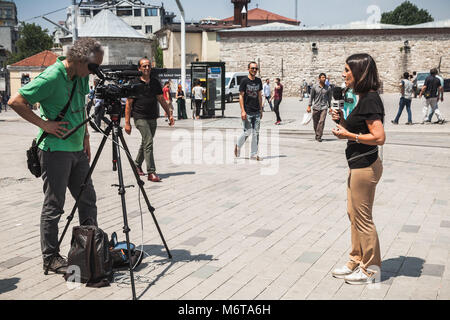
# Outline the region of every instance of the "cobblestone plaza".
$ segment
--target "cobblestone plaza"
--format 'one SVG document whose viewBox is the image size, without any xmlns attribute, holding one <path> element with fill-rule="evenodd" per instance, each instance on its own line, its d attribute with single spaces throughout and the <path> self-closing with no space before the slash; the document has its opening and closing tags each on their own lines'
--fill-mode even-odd
<svg viewBox="0 0 450 320">
<path fill-rule="evenodd" d="M 241 131 L 238 103 L 226 104 L 225 118 L 177 121 L 174 128 L 169 128 L 164 119 L 159 119 L 155 142 L 156 169 L 164 182 L 158 183 L 145 182 L 145 188 L 173 258 L 169 260 L 156 228 L 137 187 L 126 189 L 126 201 L 132 242 L 143 247 L 146 255 L 135 273 L 137 298 L 144 300 L 151 299 L 232 299 L 294 299 L 450 299 L 450 123 L 420 125 L 422 106 L 418 99 L 413 100 L 413 126 L 401 125 L 407 120 L 405 111 L 397 127 L 390 123 L 398 109 L 398 94 L 384 94 L 383 98 L 386 110 L 386 143 L 382 150 L 384 171 L 377 189 L 373 213 L 380 240 L 382 256 L 382 272 L 380 282 L 374 285 L 351 286 L 331 276 L 332 269 L 346 262 L 350 248 L 350 225 L 346 210 L 346 183 L 348 168 L 344 153 L 345 143 L 331 135 L 332 121 L 327 117 L 323 143 L 315 142 L 311 123 L 305 127 L 300 124 L 307 102 L 294 98 L 285 98 L 280 107 L 283 125 L 274 127 L 275 113 L 265 112 L 262 121 L 261 144 L 267 146 L 262 162 L 251 162 L 243 149 L 242 159 L 233 160 L 233 141 Z M 9 111 L 0 113 L 0 141 L 3 147 L 0 162 L 0 257 L 0 299 L 78 299 L 131 299 L 129 280 L 118 280 L 107 287 L 98 289 L 81 286 L 69 287 L 61 275 L 43 274 L 39 235 L 40 213 L 43 199 L 41 179 L 34 178 L 27 170 L 25 152 L 38 129 Z M 117 188 L 110 185 L 117 183 L 117 172 L 112 171 L 110 141 L 108 141 L 93 175 L 97 196 L 99 226 L 109 234 L 116 231 L 120 240 L 124 240 L 122 210 Z M 140 142 L 140 133 L 135 130 L 125 139 L 134 158 Z M 70 247 L 71 227 L 79 223 L 76 216 L 62 244 L 61 253 L 66 256 Z M 74 203 L 73 197 L 67 192 L 65 211 L 60 223 L 61 230 Z M 183 136 L 193 151 L 181 161 L 179 157 Z M 125 185 L 136 184 L 128 163 L 124 162 Z M 102 136 L 91 131 L 91 148 L 94 155 Z M 440 108 L 445 117 L 450 118 L 450 105 L 447 93 Z M 116 273 L 116 277 L 127 276 L 125 271 Z M 141 225 L 140 205 L 143 213 L 143 231 Z"/>
</svg>

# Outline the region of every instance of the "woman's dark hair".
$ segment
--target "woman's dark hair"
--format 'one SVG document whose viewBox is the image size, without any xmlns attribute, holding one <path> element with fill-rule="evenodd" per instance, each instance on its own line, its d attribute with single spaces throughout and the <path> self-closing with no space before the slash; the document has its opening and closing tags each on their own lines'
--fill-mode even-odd
<svg viewBox="0 0 450 320">
<path fill-rule="evenodd" d="M 377 91 L 380 87 L 380 82 L 377 68 L 376 64 L 374 60 L 370 55 L 365 53 L 356 54 L 349 56 L 346 60 L 346 62 L 350 68 L 353 75 L 355 81 L 354 88 L 354 92 L 358 94 L 364 94 L 372 90 Z"/>
<path fill-rule="evenodd" d="M 410 76 L 408 72 L 405 72 L 403 75 L 404 79 L 408 79 Z"/>
<path fill-rule="evenodd" d="M 324 73 L 320 73 L 318 78 L 322 78 L 320 77 L 325 76 L 326 79 L 326 74 Z"/>
</svg>

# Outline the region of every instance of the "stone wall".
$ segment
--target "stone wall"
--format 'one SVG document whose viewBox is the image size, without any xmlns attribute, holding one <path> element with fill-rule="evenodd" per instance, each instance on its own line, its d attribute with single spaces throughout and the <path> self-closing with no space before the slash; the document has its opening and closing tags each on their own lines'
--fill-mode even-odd
<svg viewBox="0 0 450 320">
<path fill-rule="evenodd" d="M 370 54 L 376 60 L 383 86 L 383 92 L 398 92 L 398 84 L 404 71 L 428 71 L 432 68 L 438 66 L 441 58 L 441 72 L 444 78 L 450 78 L 450 29 L 443 32 L 430 33 L 420 32 L 416 34 L 393 34 L 388 30 L 383 30 L 384 34 L 369 34 L 352 35 L 350 30 L 345 34 L 335 34 L 323 35 L 313 34 L 309 35 L 304 32 L 291 33 L 279 32 L 270 32 L 263 34 L 255 32 L 235 33 L 221 32 L 219 37 L 220 47 L 220 60 L 226 62 L 226 71 L 247 71 L 247 65 L 249 61 L 255 61 L 260 63 L 260 77 L 273 79 L 277 77 L 281 78 L 285 88 L 286 96 L 299 96 L 299 87 L 303 80 L 311 81 L 317 79 L 319 73 L 323 72 L 330 76 L 331 81 L 341 86 L 342 82 L 341 74 L 344 68 L 345 59 L 352 54 L 365 52 Z M 403 47 L 405 39 L 409 41 L 410 50 L 406 53 Z M 318 51 L 314 53 L 310 47 L 313 42 L 317 44 Z"/>
</svg>

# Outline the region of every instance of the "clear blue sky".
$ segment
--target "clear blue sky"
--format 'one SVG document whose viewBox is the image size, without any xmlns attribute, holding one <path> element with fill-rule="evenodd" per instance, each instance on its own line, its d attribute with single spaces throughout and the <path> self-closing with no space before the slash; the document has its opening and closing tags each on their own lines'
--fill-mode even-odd
<svg viewBox="0 0 450 320">
<path fill-rule="evenodd" d="M 308 26 L 343 24 L 355 21 L 367 20 L 373 13 L 367 13 L 368 6 L 377 5 L 382 12 L 391 11 L 404 0 L 323 0 L 319 1 L 309 0 L 298 0 L 298 19 Z M 15 0 L 18 10 L 18 19 L 29 23 L 33 22 L 53 31 L 54 26 L 40 18 L 29 20 L 31 18 L 71 5 L 72 0 Z M 181 0 L 186 13 L 187 22 L 209 16 L 219 18 L 225 18 L 233 15 L 233 6 L 230 0 Z M 295 0 L 251 0 L 249 8 L 255 8 L 258 4 L 260 8 L 291 18 L 295 18 Z M 427 9 L 436 21 L 450 19 L 450 0 L 409 0 L 420 8 Z M 175 0 L 156 1 L 150 0 L 144 0 L 145 3 L 158 4 L 164 3 L 166 10 L 178 13 Z M 47 16 L 54 21 L 65 20 L 66 14 L 64 10 Z"/>
</svg>

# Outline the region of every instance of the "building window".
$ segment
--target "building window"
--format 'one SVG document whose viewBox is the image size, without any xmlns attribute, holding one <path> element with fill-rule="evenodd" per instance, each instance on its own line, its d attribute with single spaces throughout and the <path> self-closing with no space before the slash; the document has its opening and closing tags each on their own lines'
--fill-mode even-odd
<svg viewBox="0 0 450 320">
<path fill-rule="evenodd" d="M 146 25 L 145 28 L 145 33 L 152 33 L 152 25 Z"/>
<path fill-rule="evenodd" d="M 141 16 L 141 9 L 140 8 L 138 9 L 134 9 L 134 16 Z"/>
<path fill-rule="evenodd" d="M 158 16 L 158 9 L 156 8 L 146 8 L 145 11 L 145 16 Z"/>
<path fill-rule="evenodd" d="M 159 44 L 161 48 L 162 49 L 166 49 L 168 48 L 167 39 L 167 35 L 162 36 L 159 40 Z"/>
<path fill-rule="evenodd" d="M 80 15 L 83 16 L 90 16 L 90 10 L 88 9 L 81 9 L 80 11 Z"/>
<path fill-rule="evenodd" d="M 131 26 L 136 30 L 142 30 L 142 26 Z"/>
<path fill-rule="evenodd" d="M 117 7 L 117 16 L 131 16 L 133 15 L 133 11 L 131 7 Z"/>
<path fill-rule="evenodd" d="M 93 16 L 97 15 L 101 10 L 93 10 Z"/>
</svg>

